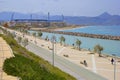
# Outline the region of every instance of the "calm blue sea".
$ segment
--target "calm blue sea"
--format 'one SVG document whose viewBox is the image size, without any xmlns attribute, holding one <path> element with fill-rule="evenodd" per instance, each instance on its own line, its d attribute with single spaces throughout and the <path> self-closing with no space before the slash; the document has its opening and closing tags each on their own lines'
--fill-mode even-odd
<svg viewBox="0 0 120 80">
<path fill-rule="evenodd" d="M 120 41 L 111 40 L 99 39 L 92 38 L 82 37 L 75 36 L 65 35 L 59 34 L 49 33 L 43 32 L 43 34 L 42 38 L 46 38 L 47 35 L 50 40 L 53 35 L 56 36 L 57 42 L 60 42 L 59 39 L 62 35 L 63 36 L 66 38 L 66 44 L 71 45 L 74 43 L 75 43 L 76 39 L 77 39 L 81 40 L 82 44 L 81 43 L 81 48 L 84 48 L 93 50 L 94 46 L 98 44 L 101 44 L 99 45 L 103 46 L 104 50 L 103 49 L 102 53 L 113 55 L 111 54 L 115 54 L 120 57 Z M 116 26 L 112 27 L 114 26 L 110 27 L 112 26 L 106 26 L 106 28 L 102 27 L 104 26 L 99 26 L 97 29 L 96 26 L 89 26 L 84 28 L 80 28 L 69 30 L 66 31 L 76 32 L 91 33 L 98 34 L 102 33 L 100 34 L 115 35 L 120 36 L 120 31 L 119 33 L 120 29 L 120 25 L 119 28 Z M 28 31 L 32 33 L 35 31 Z M 113 29 L 108 29 L 108 28 L 112 28 Z"/>
<path fill-rule="evenodd" d="M 80 32 L 84 33 L 97 34 L 110 35 L 116 36 L 120 36 L 120 26 L 87 26 L 82 28 L 78 28 L 67 30 L 64 31 L 71 32 Z"/>
</svg>

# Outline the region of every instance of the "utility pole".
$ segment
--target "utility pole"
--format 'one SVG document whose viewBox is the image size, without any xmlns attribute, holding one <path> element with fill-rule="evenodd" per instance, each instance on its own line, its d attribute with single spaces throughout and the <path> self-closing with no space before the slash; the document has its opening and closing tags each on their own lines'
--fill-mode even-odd
<svg viewBox="0 0 120 80">
<path fill-rule="evenodd" d="M 11 17 L 11 21 L 13 21 L 14 15 L 14 13 L 12 13 Z"/>
<path fill-rule="evenodd" d="M 55 53 L 55 49 L 56 37 L 54 36 L 53 35 L 51 40 L 52 44 L 52 63 L 54 67 L 54 59 L 55 55 L 54 57 Z"/>
<path fill-rule="evenodd" d="M 62 22 L 64 22 L 64 15 L 62 13 Z"/>
<path fill-rule="evenodd" d="M 48 11 L 48 28 L 50 25 L 50 13 Z"/>
<path fill-rule="evenodd" d="M 65 26 L 64 19 L 64 15 L 62 13 L 62 26 Z"/>
<path fill-rule="evenodd" d="M 32 27 L 32 13 L 30 16 L 30 24 Z"/>
</svg>

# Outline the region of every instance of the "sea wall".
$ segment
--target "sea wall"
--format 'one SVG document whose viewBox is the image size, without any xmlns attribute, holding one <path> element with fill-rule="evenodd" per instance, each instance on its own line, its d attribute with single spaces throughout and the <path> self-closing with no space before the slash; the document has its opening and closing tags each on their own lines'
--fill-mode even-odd
<svg viewBox="0 0 120 80">
<path fill-rule="evenodd" d="M 120 40 L 120 36 L 116 36 L 106 35 L 92 34 L 83 33 L 73 32 L 69 32 L 59 31 L 45 30 L 39 30 L 39 31 L 51 33 L 63 34 L 68 35 L 79 36 L 84 37 L 95 38 L 102 39 L 115 40 Z"/>
</svg>

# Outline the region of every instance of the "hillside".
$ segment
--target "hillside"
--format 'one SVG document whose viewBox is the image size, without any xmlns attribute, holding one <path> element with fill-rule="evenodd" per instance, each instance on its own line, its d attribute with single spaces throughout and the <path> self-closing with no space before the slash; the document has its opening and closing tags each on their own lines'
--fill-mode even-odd
<svg viewBox="0 0 120 80">
<path fill-rule="evenodd" d="M 26 49 L 18 44 L 14 39 L 12 35 L 4 30 L 3 29 L 5 35 L 0 34 L 0 38 L 1 37 L 9 44 L 12 49 L 15 56 L 16 57 L 13 57 L 6 59 L 3 66 L 3 70 L 9 75 L 15 76 L 18 77 L 22 78 L 19 80 L 55 80 L 53 79 L 58 80 L 76 80 L 76 79 L 68 74 L 53 66 L 47 61 L 31 52 Z"/>
</svg>

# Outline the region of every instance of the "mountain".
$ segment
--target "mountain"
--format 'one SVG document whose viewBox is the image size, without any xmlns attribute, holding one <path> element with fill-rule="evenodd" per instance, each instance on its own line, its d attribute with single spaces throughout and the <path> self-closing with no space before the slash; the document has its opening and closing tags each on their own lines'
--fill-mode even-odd
<svg viewBox="0 0 120 80">
<path fill-rule="evenodd" d="M 102 22 L 102 20 L 101 20 L 97 17 L 66 17 L 66 19 L 65 19 L 67 23 L 73 24 L 77 24 L 80 25 L 78 24 L 83 25 L 93 25 L 98 24 Z"/>
<path fill-rule="evenodd" d="M 109 14 L 110 13 L 105 12 L 102 14 L 98 16 L 101 18 L 108 18 L 112 16 Z"/>
<path fill-rule="evenodd" d="M 74 24 L 83 25 L 120 25 L 120 16 L 118 15 L 110 15 L 110 14 L 106 12 L 98 16 L 94 17 L 84 17 L 86 16 L 80 17 L 70 17 L 72 16 L 66 17 L 66 20 L 65 18 L 66 22 Z"/>
<path fill-rule="evenodd" d="M 69 24 L 84 25 L 120 25 L 120 16 L 118 15 L 112 15 L 106 12 L 104 12 L 104 13 L 98 16 L 94 17 L 79 16 L 64 16 L 64 21 L 68 23 Z M 0 15 L 0 21 L 9 21 L 13 18 L 14 19 L 31 19 L 32 16 L 32 19 L 48 19 L 47 15 L 37 13 L 31 14 L 26 14 L 15 12 L 1 12 Z M 62 20 L 63 18 L 63 16 L 59 15 L 51 15 L 50 18 L 50 20 Z M 13 13 L 14 15 L 12 18 Z"/>
</svg>

